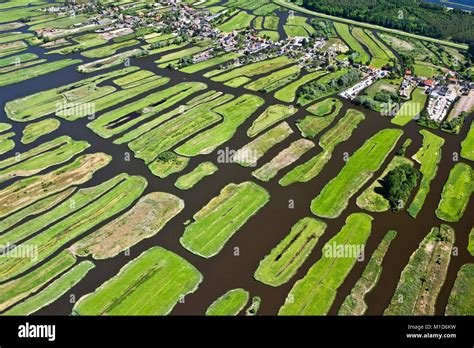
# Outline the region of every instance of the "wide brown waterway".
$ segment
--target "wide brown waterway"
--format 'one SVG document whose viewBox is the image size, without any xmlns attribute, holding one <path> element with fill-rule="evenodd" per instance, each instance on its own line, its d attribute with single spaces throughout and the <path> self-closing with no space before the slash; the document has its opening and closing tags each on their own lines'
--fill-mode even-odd
<svg viewBox="0 0 474 348">
<path fill-rule="evenodd" d="M 88 187 L 102 182 L 122 172 L 143 176 L 148 180 L 148 186 L 145 192 L 162 191 L 172 193 L 185 200 L 185 209 L 160 232 L 131 248 L 129 255 L 122 254 L 109 260 L 93 261 L 96 266 L 81 282 L 58 300 L 36 313 L 51 315 L 69 315 L 73 306 L 71 293 L 77 300 L 83 295 L 93 291 L 105 281 L 113 276 L 129 261 L 151 247 L 159 245 L 177 253 L 194 265 L 203 275 L 203 281 L 195 292 L 186 296 L 183 303 L 178 303 L 171 313 L 177 315 L 202 315 L 213 300 L 228 290 L 239 287 L 249 290 L 252 296 L 261 296 L 262 303 L 259 313 L 265 315 L 276 314 L 296 280 L 301 279 L 321 255 L 321 246 L 338 232 L 349 214 L 361 211 L 354 202 L 359 193 L 372 182 L 370 181 L 351 199 L 347 208 L 337 219 L 323 219 L 328 225 L 326 232 L 297 274 L 287 283 L 276 288 L 262 284 L 253 278 L 253 274 L 260 261 L 289 231 L 292 225 L 305 216 L 311 216 L 310 204 L 327 182 L 336 176 L 344 164 L 345 154 L 352 154 L 368 138 L 382 129 L 394 127 L 388 118 L 345 101 L 340 116 L 350 107 L 363 111 L 366 117 L 349 140 L 337 146 L 330 161 L 316 178 L 307 183 L 281 187 L 277 180 L 293 167 L 282 170 L 277 177 L 267 183 L 259 182 L 251 176 L 252 169 L 229 163 L 217 163 L 217 152 L 208 155 L 193 157 L 185 172 L 190 170 L 202 161 L 212 161 L 220 168 L 215 174 L 205 179 L 189 191 L 181 191 L 173 185 L 179 173 L 163 179 L 153 176 L 141 160 L 135 159 L 126 145 L 116 145 L 112 143 L 113 139 L 102 139 L 85 126 L 89 120 L 83 119 L 72 122 L 62 121 L 58 130 L 36 142 L 26 146 L 20 143 L 21 132 L 25 124 L 8 121 L 14 125 L 16 148 L 0 158 L 5 158 L 16 152 L 22 152 L 42 142 L 53 139 L 61 135 L 68 135 L 77 140 L 86 140 L 92 145 L 86 152 L 102 151 L 113 156 L 113 160 L 108 166 L 96 173 L 92 179 L 80 187 Z M 416 219 L 412 219 L 406 212 L 395 214 L 390 212 L 371 214 L 374 218 L 372 232 L 365 249 L 365 260 L 357 263 L 339 290 L 329 314 L 335 314 L 343 301 L 361 274 L 375 248 L 388 230 L 393 229 L 399 232 L 388 251 L 383 263 L 383 270 L 379 283 L 367 297 L 368 314 L 382 314 L 389 303 L 401 273 L 411 254 L 431 228 L 442 223 L 434 214 L 444 184 L 453 165 L 453 153 L 459 153 L 461 140 L 465 138 L 472 116 L 467 119 L 460 136 L 429 130 L 445 138 L 439 169 L 423 208 Z M 189 252 L 180 245 L 179 240 L 184 230 L 184 222 L 188 220 L 229 182 L 239 183 L 248 180 L 256 181 L 271 193 L 270 202 L 245 224 L 230 240 L 218 255 L 209 259 L 204 259 Z M 14 85 L 0 88 L 0 99 L 2 106 L 0 122 L 7 119 L 2 107 L 6 101 L 105 72 L 84 75 L 77 72 L 72 67 Z M 474 260 L 467 252 L 467 242 L 472 223 L 469 213 L 473 211 L 472 199 L 463 218 L 459 223 L 451 223 L 456 232 L 456 246 L 459 252 L 457 256 L 452 257 L 447 277 L 437 301 L 436 314 L 442 314 L 459 267 Z M 153 61 L 158 58 L 154 56 L 132 61 L 132 64 L 171 78 L 170 83 L 154 90 L 159 90 L 183 81 L 198 81 L 206 83 L 209 89 L 214 89 L 237 96 L 251 92 L 243 88 L 230 88 L 202 77 L 202 72 L 195 74 L 186 74 L 166 69 L 158 69 Z M 265 104 L 239 128 L 233 139 L 218 148 L 235 150 L 249 142 L 246 132 L 255 117 L 269 105 L 281 102 L 273 98 L 273 94 L 252 93 L 259 95 L 265 100 Z M 419 133 L 420 127 L 412 122 L 403 128 L 404 134 L 397 146 L 373 178 L 378 177 L 399 146 L 409 137 L 414 141 L 407 151 L 407 156 L 413 155 L 422 144 L 422 137 Z M 292 135 L 272 149 L 259 161 L 259 165 L 265 163 L 300 136 L 294 121 L 307 115 L 303 108 L 287 120 L 294 131 Z M 305 154 L 295 165 L 302 163 L 319 152 L 321 148 L 317 146 Z M 44 50 L 31 46 L 30 51 L 43 56 Z M 55 60 L 63 57 L 54 55 L 46 57 Z M 77 54 L 69 57 L 88 60 Z M 131 155 L 130 161 L 124 161 L 127 153 Z M 290 200 L 294 201 L 294 208 L 289 208 Z M 70 247 L 79 237 L 65 246 Z"/>
</svg>

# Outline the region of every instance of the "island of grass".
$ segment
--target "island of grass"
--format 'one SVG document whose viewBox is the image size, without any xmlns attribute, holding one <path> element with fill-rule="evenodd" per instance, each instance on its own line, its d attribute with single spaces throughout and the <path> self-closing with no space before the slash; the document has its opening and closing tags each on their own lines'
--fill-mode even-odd
<svg viewBox="0 0 474 348">
<path fill-rule="evenodd" d="M 82 52 L 81 55 L 88 58 L 101 58 L 109 56 L 115 54 L 117 50 L 118 50 L 122 48 L 133 46 L 139 44 L 138 40 L 131 39 L 133 40 L 129 40 L 102 46 L 101 47 Z"/>
<path fill-rule="evenodd" d="M 284 140 L 293 133 L 292 128 L 285 122 L 283 122 L 259 136 L 249 143 L 238 150 L 234 156 L 233 161 L 245 167 L 255 167 L 259 159 L 269 150 L 274 146 Z"/>
<path fill-rule="evenodd" d="M 110 180 L 115 186 L 110 185 L 107 191 L 91 203 L 74 212 L 58 222 L 52 223 L 38 234 L 23 242 L 15 244 L 16 248 L 10 249 L 4 255 L 3 262 L 0 266 L 0 279 L 3 281 L 22 273 L 44 260 L 53 254 L 66 244 L 102 222 L 128 208 L 143 192 L 147 184 L 144 178 L 137 176 L 129 176 L 125 174 L 121 174 Z M 36 258 L 19 258 L 16 253 L 25 243 L 28 245 L 35 245 L 37 248 Z M 57 208 L 63 212 L 69 213 L 67 206 L 62 205 Z M 28 227 L 33 230 L 37 227 L 33 224 Z M 103 189 L 105 184 L 97 188 Z"/>
<path fill-rule="evenodd" d="M 154 247 L 149 249 L 123 267 L 116 276 L 107 281 L 91 293 L 80 298 L 73 308 L 73 315 L 167 315 L 184 296 L 195 291 L 203 279 L 201 273 L 191 264 L 176 254 L 160 247 Z"/>
<path fill-rule="evenodd" d="M 248 129 L 247 134 L 249 137 L 253 137 L 277 123 L 291 116 L 298 111 L 294 106 L 288 106 L 280 104 L 271 105 L 264 111 L 253 121 L 252 126 Z"/>
<path fill-rule="evenodd" d="M 312 115 L 309 115 L 297 121 L 296 124 L 301 133 L 302 136 L 308 138 L 314 138 L 318 134 L 329 126 L 334 120 L 339 113 L 343 105 L 341 101 L 335 98 L 329 98 L 314 104 L 307 109 Z"/>
<path fill-rule="evenodd" d="M 195 107 L 190 108 L 182 107 L 162 115 L 139 127 L 129 133 L 136 135 L 138 132 L 141 136 L 134 139 L 128 144 L 129 148 L 133 151 L 136 157 L 141 159 L 148 164 L 152 162 L 162 153 L 168 151 L 181 142 L 206 129 L 217 124 L 222 120 L 222 116 L 211 109 L 232 99 L 232 95 L 225 95 L 215 100 L 200 104 Z M 221 122 L 220 125 L 224 124 L 232 130 L 227 122 Z M 230 122 L 230 125 L 235 125 L 235 122 Z M 228 137 L 228 132 L 223 134 Z M 210 142 L 216 141 L 211 138 Z M 170 117 L 177 115 L 174 119 Z M 154 127 L 157 123 L 159 127 Z"/>
<path fill-rule="evenodd" d="M 217 299 L 210 305 L 206 311 L 205 315 L 210 316 L 235 316 L 239 314 L 243 309 L 248 302 L 249 298 L 249 292 L 241 288 L 237 288 L 228 291 L 223 295 Z"/>
<path fill-rule="evenodd" d="M 90 270 L 92 270 L 95 266 L 91 261 L 82 261 L 55 280 L 45 288 L 39 292 L 28 298 L 24 301 L 3 313 L 3 315 L 7 315 L 24 316 L 33 314 L 42 308 L 55 301 L 70 290 L 84 278 Z"/>
<path fill-rule="evenodd" d="M 252 182 L 248 181 L 240 184 L 229 184 L 223 188 L 218 196 L 212 199 L 200 210 L 193 217 L 194 221 L 186 227 L 183 235 L 180 239 L 181 244 L 187 249 L 193 253 L 206 258 L 216 255 L 224 246 L 229 239 L 254 215 L 269 201 L 270 197 L 269 193 L 265 189 Z"/>
<path fill-rule="evenodd" d="M 354 213 L 347 217 L 345 224 L 339 232 L 324 245 L 322 257 L 312 266 L 304 277 L 296 282 L 287 297 L 285 302 L 279 311 L 278 315 L 326 315 L 334 301 L 338 289 L 349 273 L 362 253 L 372 228 L 372 217 L 366 214 L 360 213 Z"/>
<path fill-rule="evenodd" d="M 212 77 L 211 80 L 218 82 L 224 82 L 229 81 L 235 78 L 240 78 L 244 77 L 248 79 L 239 84 L 240 85 L 246 82 L 251 77 L 271 72 L 279 69 L 293 62 L 291 59 L 285 56 L 280 56 L 275 58 L 274 58 L 257 62 L 240 67 L 234 69 Z"/>
<path fill-rule="evenodd" d="M 261 297 L 257 296 L 253 296 L 252 299 L 251 303 L 245 311 L 245 315 L 248 316 L 256 316 L 260 308 L 261 302 Z"/>
<path fill-rule="evenodd" d="M 343 168 L 336 177 L 326 184 L 318 196 L 311 202 L 311 211 L 318 216 L 330 218 L 334 218 L 340 215 L 347 206 L 349 200 L 373 175 L 380 167 L 386 158 L 393 149 L 404 131 L 393 129 L 385 129 L 377 133 L 366 141 L 348 160 Z"/>
<path fill-rule="evenodd" d="M 0 191 L 0 201 L 2 201 L 0 208 L 0 217 L 3 217 L 36 201 L 72 186 L 87 182 L 93 175 L 98 170 L 106 166 L 110 162 L 111 157 L 103 153 L 95 153 L 80 156 L 73 162 L 46 174 L 35 176 L 18 181 Z M 17 198 L 22 197 L 22 200 Z"/>
<path fill-rule="evenodd" d="M 442 190 L 441 197 L 436 213 L 437 217 L 448 222 L 456 222 L 461 219 L 468 204 L 472 193 L 474 190 L 474 172 L 469 164 L 457 163 L 451 170 L 448 178 Z"/>
<path fill-rule="evenodd" d="M 238 30 L 246 28 L 250 28 L 250 25 L 255 16 L 251 15 L 244 11 L 240 11 L 235 15 L 225 22 L 217 27 L 220 30 L 224 32 L 230 32 L 234 30 Z"/>
<path fill-rule="evenodd" d="M 307 83 L 312 81 L 328 73 L 325 71 L 321 70 L 319 71 L 312 72 L 303 76 L 297 80 L 280 89 L 274 94 L 275 98 L 284 102 L 290 103 L 294 101 L 296 96 L 297 91 L 299 88 Z"/>
<path fill-rule="evenodd" d="M 62 60 L 35 65 L 30 67 L 25 67 L 21 69 L 2 74 L 0 76 L 0 87 L 21 82 L 30 79 L 53 72 L 57 71 L 62 69 L 82 62 L 81 60 L 75 59 L 66 59 Z"/>
<path fill-rule="evenodd" d="M 391 123 L 401 126 L 405 126 L 409 122 L 419 116 L 421 112 L 424 108 L 428 96 L 423 89 L 419 88 L 415 88 L 412 93 L 411 99 L 403 104 L 398 111 L 395 116 L 391 119 Z"/>
<path fill-rule="evenodd" d="M 260 263 L 254 274 L 255 279 L 265 284 L 276 287 L 288 282 L 295 274 L 311 253 L 321 236 L 325 231 L 327 225 L 323 222 L 313 218 L 307 217 L 300 220 L 294 225 L 289 233 Z"/>
<path fill-rule="evenodd" d="M 25 177 L 33 175 L 43 170 L 58 164 L 61 164 L 66 162 L 76 155 L 82 152 L 91 145 L 85 141 L 76 141 L 67 136 L 62 136 L 50 141 L 39 145 L 23 153 L 18 153 L 14 156 L 5 159 L 0 162 L 0 183 L 14 178 Z"/>
<path fill-rule="evenodd" d="M 320 138 L 319 144 L 324 150 L 306 162 L 294 168 L 281 178 L 279 182 L 280 186 L 287 186 L 296 182 L 307 182 L 317 176 L 330 159 L 333 151 L 336 146 L 350 138 L 354 129 L 366 118 L 362 112 L 352 109 L 348 109 L 345 115 L 340 119 L 336 125 L 325 133 Z"/>
<path fill-rule="evenodd" d="M 398 167 L 402 165 L 406 165 L 413 166 L 413 162 L 405 157 L 399 156 L 395 156 L 387 166 L 383 173 L 368 187 L 357 197 L 356 203 L 359 208 L 364 209 L 371 212 L 382 212 L 386 211 L 390 209 L 390 203 L 388 199 L 383 195 L 379 192 L 382 188 L 381 180 L 386 177 L 389 172 Z M 406 204 L 406 200 L 402 202 L 404 208 Z"/>
<path fill-rule="evenodd" d="M 277 175 L 280 170 L 290 165 L 299 159 L 303 155 L 308 151 L 316 145 L 312 141 L 305 139 L 300 139 L 291 143 L 290 146 L 280 152 L 271 160 L 258 169 L 252 172 L 253 176 L 262 181 L 268 181 Z"/>
<path fill-rule="evenodd" d="M 300 88 L 297 93 L 297 105 L 303 106 L 315 101 L 339 92 L 355 84 L 360 81 L 361 74 L 357 69 L 351 68 L 343 68 L 323 76 L 317 80 L 309 83 Z"/>
<path fill-rule="evenodd" d="M 23 133 L 21 140 L 22 144 L 28 144 L 33 142 L 42 136 L 50 133 L 58 129 L 60 125 L 60 121 L 52 118 L 48 118 L 38 122 L 29 124 L 24 128 Z"/>
<path fill-rule="evenodd" d="M 139 49 L 133 49 L 128 51 L 127 51 L 113 55 L 109 57 L 82 64 L 77 67 L 77 71 L 84 73 L 90 73 L 110 68 L 123 64 L 129 59 L 136 56 L 142 51 Z"/>
<path fill-rule="evenodd" d="M 28 297 L 42 288 L 52 280 L 56 278 L 75 265 L 76 259 L 72 254 L 67 251 L 63 251 L 39 267 L 23 276 L 0 285 L 0 311 L 3 311 L 24 299 Z"/>
<path fill-rule="evenodd" d="M 174 105 L 197 92 L 205 89 L 207 87 L 204 83 L 184 82 L 153 93 L 149 93 L 134 101 L 104 113 L 99 117 L 87 124 L 87 127 L 91 129 L 101 137 L 108 138 L 123 132 L 129 129 L 139 123 L 155 116 L 162 111 Z M 124 79 L 128 76 L 118 79 L 120 80 Z"/>
<path fill-rule="evenodd" d="M 186 168 L 189 163 L 189 157 L 180 156 L 172 151 L 165 151 L 157 156 L 148 166 L 152 174 L 161 178 L 165 178 L 172 174 L 181 172 Z"/>
<path fill-rule="evenodd" d="M 297 65 L 292 65 L 292 66 L 279 70 L 245 85 L 244 88 L 254 91 L 258 91 L 264 93 L 270 92 L 285 85 L 298 78 L 301 68 Z"/>
<path fill-rule="evenodd" d="M 218 169 L 216 165 L 211 162 L 202 162 L 190 172 L 187 174 L 181 176 L 176 180 L 175 185 L 178 188 L 182 190 L 186 190 L 190 189 L 207 176 L 214 174 Z"/>
<path fill-rule="evenodd" d="M 423 239 L 418 248 L 411 256 L 406 266 L 402 272 L 397 287 L 390 303 L 383 315 L 434 315 L 436 302 L 438 295 L 445 280 L 455 239 L 455 232 L 450 226 L 442 224 L 440 227 L 433 227 L 428 235 Z M 399 301 L 402 297 L 403 301 Z"/>
<path fill-rule="evenodd" d="M 206 60 L 195 64 L 189 65 L 185 67 L 180 69 L 180 71 L 191 74 L 191 73 L 195 73 L 227 62 L 238 58 L 242 55 L 240 53 L 230 52 L 231 53 L 226 53 Z"/>
<path fill-rule="evenodd" d="M 74 244 L 70 249 L 75 255 L 84 257 L 90 255 L 96 260 L 110 258 L 131 247 L 144 239 L 152 237 L 162 230 L 165 225 L 184 208 L 184 201 L 171 194 L 163 192 L 152 192 L 140 198 L 138 202 L 128 211 L 111 222 L 90 234 Z"/>
<path fill-rule="evenodd" d="M 465 138 L 461 144 L 461 151 L 460 155 L 464 158 L 471 161 L 474 161 L 474 120 L 471 124 L 469 131 Z"/>
<path fill-rule="evenodd" d="M 468 247 L 468 251 L 473 257 L 474 255 L 474 226 L 469 233 Z"/>
<path fill-rule="evenodd" d="M 445 314 L 453 316 L 465 315 L 472 316 L 474 305 L 474 296 L 472 296 L 472 290 L 474 287 L 474 263 L 469 263 L 464 265 L 459 269 L 455 283 L 451 291 L 445 311 Z"/>
<path fill-rule="evenodd" d="M 396 236 L 396 231 L 390 230 L 384 237 L 372 255 L 368 263 L 361 276 L 351 291 L 342 304 L 338 312 L 338 315 L 364 315 L 367 309 L 367 305 L 365 301 L 365 298 L 368 293 L 374 289 L 378 282 L 382 271 L 382 263 L 385 256 L 392 241 Z"/>
<path fill-rule="evenodd" d="M 421 209 L 428 194 L 430 189 L 430 184 L 437 174 L 438 165 L 441 159 L 441 148 L 444 143 L 444 139 L 426 130 L 421 130 L 419 133 L 423 135 L 423 144 L 416 154 L 411 157 L 420 164 L 419 170 L 422 174 L 422 178 L 418 190 L 409 207 L 407 210 L 410 215 L 415 218 Z"/>
<path fill-rule="evenodd" d="M 264 104 L 264 100 L 256 95 L 245 94 L 222 105 L 215 105 L 212 111 L 223 117 L 223 121 L 211 128 L 199 133 L 177 148 L 176 152 L 182 155 L 189 156 L 195 156 L 201 154 L 209 154 L 219 146 L 230 140 L 234 135 L 240 125 L 246 121 L 254 112 Z"/>
</svg>

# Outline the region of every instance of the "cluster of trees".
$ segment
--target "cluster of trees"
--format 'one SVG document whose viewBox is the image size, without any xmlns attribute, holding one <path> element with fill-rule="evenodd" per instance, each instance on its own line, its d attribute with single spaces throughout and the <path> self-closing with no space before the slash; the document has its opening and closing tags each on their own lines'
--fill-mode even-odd
<svg viewBox="0 0 474 348">
<path fill-rule="evenodd" d="M 400 97 L 396 93 L 384 90 L 380 90 L 372 97 L 365 93 L 362 94 L 356 97 L 353 101 L 356 105 L 362 106 L 372 110 L 378 111 L 380 112 L 383 108 L 389 106 L 387 105 L 395 104 L 400 102 Z"/>
<path fill-rule="evenodd" d="M 351 86 L 359 82 L 361 77 L 361 73 L 356 69 L 350 69 L 347 73 L 337 78 L 333 78 L 325 83 L 318 82 L 317 80 L 302 87 L 297 93 L 297 98 L 301 97 L 304 99 L 315 99 L 324 94 L 328 92 L 337 92 L 343 89 Z"/>
<path fill-rule="evenodd" d="M 474 43 L 474 14 L 464 11 L 455 9 L 449 10 L 443 6 L 425 2 L 421 0 L 359 0 L 355 1 L 341 0 L 303 0 L 303 6 L 309 9 L 332 15 L 380 25 L 385 27 L 398 29 L 413 33 L 437 38 L 450 39 L 460 42 L 469 43 Z"/>
<path fill-rule="evenodd" d="M 316 32 L 312 35 L 315 37 L 323 37 L 327 38 L 334 37 L 336 36 L 334 27 L 331 21 L 313 18 L 310 18 L 310 23 L 315 30 Z"/>
<path fill-rule="evenodd" d="M 396 212 L 403 210 L 410 196 L 412 189 L 416 187 L 420 174 L 418 170 L 407 164 L 402 164 L 388 172 L 386 176 L 378 182 L 383 186 L 375 188 L 375 192 L 380 194 L 389 201 L 391 209 Z"/>
<path fill-rule="evenodd" d="M 448 120 L 447 119 L 441 122 L 438 122 L 430 118 L 427 111 L 423 110 L 420 115 L 416 122 L 420 125 L 426 127 L 434 129 L 440 129 L 446 132 L 454 134 L 458 134 L 463 126 L 465 119 L 469 114 L 465 112 L 461 112 L 458 116 Z"/>
</svg>

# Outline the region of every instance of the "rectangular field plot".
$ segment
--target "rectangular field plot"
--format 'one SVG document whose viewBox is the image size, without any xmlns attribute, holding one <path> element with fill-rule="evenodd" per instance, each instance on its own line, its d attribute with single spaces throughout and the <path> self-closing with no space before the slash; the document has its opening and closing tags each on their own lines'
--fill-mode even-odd
<svg viewBox="0 0 474 348">
<path fill-rule="evenodd" d="M 183 235 L 180 239 L 181 244 L 187 249 L 193 253 L 208 258 L 217 254 L 224 246 L 229 239 L 254 215 L 269 201 L 270 197 L 269 193 L 264 189 L 258 185 L 252 182 L 244 182 L 240 184 L 229 184 L 222 189 L 219 196 L 215 197 L 205 206 L 193 216 L 194 222 L 187 226 Z"/>
<path fill-rule="evenodd" d="M 248 302 L 249 298 L 249 292 L 243 289 L 239 288 L 237 289 L 233 289 L 228 291 L 223 295 L 214 301 L 208 308 L 205 314 L 209 316 L 234 316 L 240 313 L 245 306 Z"/>
<path fill-rule="evenodd" d="M 366 214 L 360 213 L 355 213 L 348 216 L 345 224 L 339 232 L 324 245 L 323 250 L 323 256 L 312 266 L 304 277 L 296 282 L 290 292 L 285 302 L 279 311 L 279 315 L 325 315 L 329 310 L 335 298 L 338 289 L 345 279 L 359 258 L 367 240 L 371 233 L 372 225 L 372 217 Z"/>
<path fill-rule="evenodd" d="M 202 280 L 202 275 L 195 267 L 176 254 L 160 247 L 153 247 L 125 265 L 118 274 L 103 284 L 92 293 L 84 296 L 77 302 L 73 309 L 73 314 L 78 315 L 167 315 L 182 297 L 195 291 Z"/>
<path fill-rule="evenodd" d="M 324 232 L 326 228 L 326 224 L 319 220 L 307 217 L 300 220 L 294 225 L 289 233 L 260 263 L 254 274 L 255 279 L 272 286 L 278 286 L 285 283 L 291 279 L 310 254 L 317 243 L 320 237 Z"/>
</svg>

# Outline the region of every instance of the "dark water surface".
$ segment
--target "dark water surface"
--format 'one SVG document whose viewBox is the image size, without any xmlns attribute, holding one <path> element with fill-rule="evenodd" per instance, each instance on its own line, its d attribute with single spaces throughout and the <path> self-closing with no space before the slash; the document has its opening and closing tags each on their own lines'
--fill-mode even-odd
<svg viewBox="0 0 474 348">
<path fill-rule="evenodd" d="M 252 168 L 243 168 L 238 165 L 217 163 L 217 153 L 192 158 L 185 171 L 163 179 L 153 176 L 143 162 L 131 156 L 130 162 L 125 161 L 125 153 L 131 153 L 126 144 L 116 145 L 109 139 L 100 138 L 85 126 L 90 120 L 83 119 L 72 122 L 61 120 L 61 128 L 28 146 L 20 143 L 23 124 L 7 120 L 3 107 L 0 113 L 0 121 L 13 123 L 16 146 L 14 150 L 0 157 L 0 159 L 10 157 L 13 152 L 22 152 L 61 135 L 68 135 L 77 140 L 86 140 L 92 145 L 86 152 L 102 151 L 113 156 L 113 160 L 108 166 L 96 173 L 92 179 L 79 187 L 89 187 L 105 181 L 122 172 L 145 177 L 149 183 L 144 194 L 155 191 L 163 191 L 175 194 L 186 202 L 184 210 L 167 224 L 162 231 L 132 247 L 129 256 L 122 254 L 109 260 L 93 261 L 96 266 L 80 283 L 54 303 L 40 310 L 37 314 L 52 315 L 69 315 L 74 304 L 69 301 L 71 293 L 78 299 L 83 295 L 93 291 L 105 281 L 113 276 L 129 261 L 151 247 L 158 245 L 177 253 L 194 265 L 203 275 L 204 279 L 197 291 L 189 295 L 173 309 L 172 314 L 180 315 L 184 314 L 201 315 L 214 300 L 229 289 L 241 287 L 262 298 L 260 314 L 275 315 L 295 281 L 303 277 L 309 269 L 321 256 L 321 246 L 341 229 L 348 214 L 361 211 L 355 204 L 356 197 L 372 182 L 367 183 L 350 201 L 347 209 L 337 219 L 322 219 L 328 223 L 328 228 L 305 263 L 288 283 L 276 288 L 254 281 L 253 274 L 260 261 L 290 230 L 293 224 L 305 216 L 311 216 L 310 204 L 327 182 L 337 175 L 344 164 L 344 153 L 352 154 L 368 138 L 383 128 L 395 127 L 389 120 L 374 112 L 355 106 L 345 100 L 340 116 L 350 107 L 363 111 L 366 117 L 349 140 L 337 146 L 330 161 L 316 178 L 307 183 L 281 187 L 277 180 L 294 166 L 281 171 L 277 177 L 267 183 L 259 182 L 251 176 Z M 371 255 L 387 231 L 392 228 L 398 232 L 389 249 L 383 263 L 383 270 L 379 283 L 367 297 L 369 315 L 382 314 L 389 303 L 401 273 L 411 254 L 431 228 L 443 222 L 434 215 L 442 188 L 453 165 L 453 153 L 460 151 L 460 141 L 466 136 L 472 118 L 471 114 L 459 136 L 429 130 L 445 138 L 439 169 L 423 208 L 415 220 L 406 213 L 370 213 L 374 217 L 372 233 L 366 246 L 364 261 L 357 263 L 339 290 L 329 314 L 335 314 L 361 274 Z M 247 180 L 256 181 L 270 192 L 271 200 L 235 234 L 218 255 L 209 259 L 204 259 L 189 252 L 180 245 L 179 240 L 184 230 L 183 223 L 211 199 L 228 183 L 239 183 Z M 105 72 L 84 75 L 71 67 L 17 84 L 0 88 L 1 105 L 7 101 Z M 460 255 L 452 257 L 446 280 L 437 301 L 436 314 L 442 314 L 459 267 L 474 260 L 467 252 L 468 235 L 472 225 L 473 204 L 472 199 L 461 222 L 449 224 L 456 230 L 456 245 Z M 230 88 L 202 77 L 203 72 L 192 74 L 157 68 L 154 62 L 158 56 L 132 60 L 132 64 L 171 78 L 170 83 L 154 90 L 159 90 L 183 81 L 202 81 L 210 88 L 238 96 L 251 92 L 243 88 Z M 181 191 L 173 185 L 178 176 L 189 171 L 202 161 L 212 161 L 220 168 L 215 174 L 204 179 L 191 190 Z M 265 99 L 265 105 L 244 123 L 230 141 L 220 147 L 236 150 L 251 140 L 245 134 L 252 122 L 268 105 L 282 103 L 273 98 L 273 94 L 254 93 Z M 413 122 L 403 128 L 405 133 L 394 150 L 373 178 L 380 175 L 398 147 L 409 137 L 414 141 L 407 151 L 407 157 L 412 156 L 422 144 L 421 128 Z M 259 162 L 259 167 L 300 137 L 294 121 L 307 115 L 303 107 L 287 121 L 294 131 L 292 135 L 269 151 Z M 301 157 L 295 165 L 301 164 L 319 152 L 321 148 L 317 146 Z M 38 47 L 30 47 L 29 51 L 44 56 L 44 50 Z M 47 55 L 48 60 L 63 59 L 61 55 Z M 90 61 L 77 54 L 66 56 Z M 289 200 L 296 202 L 293 210 L 289 208 Z M 118 105 L 118 106 L 137 100 L 140 96 Z M 81 237 L 65 245 L 68 247 Z M 105 225 L 110 219 L 95 228 Z"/>
</svg>

